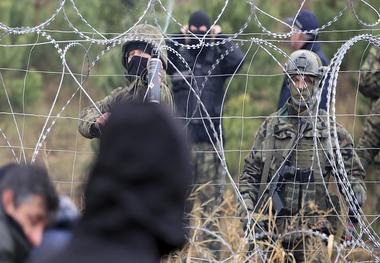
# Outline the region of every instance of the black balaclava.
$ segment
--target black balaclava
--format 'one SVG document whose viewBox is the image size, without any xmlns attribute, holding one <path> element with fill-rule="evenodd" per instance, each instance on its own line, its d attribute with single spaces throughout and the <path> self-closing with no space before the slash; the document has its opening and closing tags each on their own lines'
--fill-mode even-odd
<svg viewBox="0 0 380 263">
<path fill-rule="evenodd" d="M 130 235 L 131 231 L 140 233 L 151 238 L 155 243 L 160 255 L 164 255 L 182 246 L 185 242 L 184 221 L 184 211 L 186 195 L 192 181 L 190 162 L 190 152 L 182 131 L 179 125 L 163 105 L 152 103 L 124 102 L 115 106 L 101 136 L 98 156 L 89 177 L 85 192 L 85 211 L 80 226 L 81 230 L 112 241 L 123 242 L 133 241 Z"/>
<path fill-rule="evenodd" d="M 146 81 L 146 75 L 148 60 L 149 59 L 144 57 L 138 56 L 133 56 L 130 61 L 127 65 L 127 76 L 126 76 L 128 80 L 132 81 L 139 77 L 142 77 L 143 80 Z"/>
<path fill-rule="evenodd" d="M 128 54 L 133 50 L 141 50 L 146 53 L 151 54 L 153 49 L 152 45 L 148 43 L 140 41 L 134 41 L 125 43 L 123 47 L 123 51 L 122 64 L 126 70 L 126 78 L 131 82 L 132 82 L 141 76 L 144 81 L 146 81 L 145 76 L 147 67 L 148 59 L 140 56 L 135 56 L 131 58 L 130 62 L 128 62 Z"/>
<path fill-rule="evenodd" d="M 191 25 L 192 25 L 198 28 L 203 25 L 206 26 L 207 30 L 209 30 L 211 25 L 209 16 L 203 11 L 200 10 L 195 12 L 190 16 L 189 23 L 189 29 Z M 199 32 L 193 32 L 195 34 Z"/>
<path fill-rule="evenodd" d="M 203 11 L 200 10 L 195 12 L 190 16 L 189 23 L 189 31 L 192 25 L 198 28 L 201 26 L 206 26 L 208 32 L 208 29 L 209 31 L 211 25 L 209 16 Z M 198 40 L 195 36 L 190 37 L 190 44 L 193 45 L 199 44 L 199 39 L 203 38 L 205 34 L 205 32 L 201 32 L 198 30 L 194 31 L 190 31 L 195 35 L 199 38 Z M 197 55 L 200 53 L 200 49 L 190 49 L 190 51 L 193 55 Z M 204 50 L 205 52 L 206 48 L 207 47 L 201 47 L 203 52 Z M 206 36 L 205 41 L 209 41 Z"/>
</svg>

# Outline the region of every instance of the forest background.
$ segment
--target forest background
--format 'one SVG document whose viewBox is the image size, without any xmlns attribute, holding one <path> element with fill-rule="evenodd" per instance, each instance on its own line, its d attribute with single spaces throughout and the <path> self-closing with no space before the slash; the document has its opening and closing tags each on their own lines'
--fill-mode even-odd
<svg viewBox="0 0 380 263">
<path fill-rule="evenodd" d="M 62 61 L 53 44 L 40 34 L 10 35 L 2 31 L 0 37 L 0 126 L 4 139 L 0 136 L 0 165 L 22 157 L 22 147 L 28 160 L 30 160 L 50 108 L 57 94 L 57 100 L 48 123 L 56 122 L 43 144 L 37 160 L 46 164 L 60 191 L 80 200 L 80 187 L 87 174 L 93 155 L 93 143 L 81 137 L 77 131 L 78 114 L 81 108 L 91 103 L 81 91 L 77 92 L 78 86 L 66 71 L 61 90 L 59 85 L 63 70 Z M 228 83 L 223 115 L 224 119 L 225 152 L 229 171 L 237 182 L 246 156 L 250 150 L 255 132 L 266 116 L 275 111 L 283 78 L 282 70 L 275 60 L 283 64 L 287 59 L 275 50 L 270 50 L 271 56 L 257 45 L 251 44 L 250 37 L 265 39 L 290 54 L 289 39 L 275 38 L 263 32 L 253 18 L 235 42 L 243 43 L 242 48 L 246 53 L 245 64 L 239 73 L 232 77 Z M 103 56 L 89 72 L 89 65 L 106 48 L 81 38 L 69 25 L 68 20 L 80 31 L 91 37 L 100 38 L 79 17 L 71 1 L 65 1 L 65 15 L 61 12 L 44 31 L 51 35 L 62 49 L 74 40 L 81 44 L 70 49 L 65 58 L 72 71 L 95 102 L 113 89 L 124 84 L 123 69 L 121 65 L 121 47 L 117 46 Z M 349 131 L 357 143 L 362 133 L 362 125 L 369 108 L 369 100 L 358 93 L 359 69 L 368 50 L 368 43 L 362 42 L 353 46 L 345 56 L 338 79 L 336 103 L 338 119 Z M 322 26 L 332 20 L 343 10 L 343 14 L 333 23 L 320 32 L 319 37 L 324 53 L 331 59 L 342 44 L 354 36 L 365 33 L 380 35 L 380 27 L 366 27 L 359 23 L 350 8 L 344 9 L 349 1 L 341 0 L 315 0 L 306 2 L 304 7 L 313 10 Z M 108 38 L 124 32 L 134 24 L 146 9 L 149 1 L 145 0 L 79 0 L 74 2 L 78 10 L 91 26 Z M 206 11 L 214 21 L 225 6 L 225 11 L 218 22 L 224 34 L 234 34 L 242 28 L 250 15 L 251 6 L 248 1 L 161 0 L 162 5 L 172 10 L 172 17 L 185 26 L 191 13 L 199 9 Z M 59 1 L 49 0 L 0 0 L 0 22 L 13 27 L 38 25 L 50 17 L 59 6 Z M 255 2 L 259 8 L 274 17 L 282 20 L 295 15 L 302 1 L 263 0 Z M 179 32 L 180 28 L 157 3 L 142 20 L 150 24 L 159 23 L 167 34 Z M 256 11 L 258 20 L 270 31 L 280 33 L 289 32 L 285 26 L 263 12 Z M 374 23 L 377 19 L 375 13 L 361 1 L 353 1 L 357 17 L 368 23 Z M 378 195 L 376 173 L 371 170 L 367 178 L 368 196 Z M 377 198 L 369 198 L 365 208 L 366 213 L 374 214 Z M 379 9 L 378 0 L 366 1 Z M 13 146 L 13 153 L 8 144 Z"/>
</svg>

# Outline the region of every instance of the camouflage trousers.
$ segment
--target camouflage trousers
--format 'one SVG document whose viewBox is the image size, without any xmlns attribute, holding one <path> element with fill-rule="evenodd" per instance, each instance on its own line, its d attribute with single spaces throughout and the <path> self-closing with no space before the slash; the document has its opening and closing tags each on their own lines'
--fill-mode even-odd
<svg viewBox="0 0 380 263">
<path fill-rule="evenodd" d="M 368 195 L 369 197 L 364 204 L 367 209 L 368 213 L 375 216 L 367 216 L 368 220 L 372 222 L 372 226 L 378 234 L 380 231 L 380 218 L 377 217 L 380 215 L 380 189 L 377 182 L 380 177 L 380 155 L 377 155 L 373 163 L 369 166 L 366 177 L 368 181 L 367 183 Z"/>
<path fill-rule="evenodd" d="M 223 195 L 225 182 L 225 172 L 220 160 L 215 150 L 211 144 L 207 143 L 196 143 L 192 145 L 192 148 L 193 178 L 195 178 L 195 182 L 194 193 L 195 199 L 199 201 L 204 211 L 210 212 L 220 205 L 223 199 Z"/>
<path fill-rule="evenodd" d="M 220 160 L 215 150 L 211 144 L 207 143 L 196 143 L 192 145 L 192 158 L 194 182 L 194 188 L 191 196 L 192 218 L 192 225 L 194 225 L 208 230 L 214 233 L 218 234 L 218 219 L 221 213 L 218 209 L 222 202 L 225 183 L 225 172 Z M 192 233 L 193 239 L 200 247 L 205 248 L 203 254 L 198 256 L 210 259 L 211 261 L 219 258 L 219 251 L 221 247 L 215 236 L 204 231 L 197 230 Z"/>
</svg>

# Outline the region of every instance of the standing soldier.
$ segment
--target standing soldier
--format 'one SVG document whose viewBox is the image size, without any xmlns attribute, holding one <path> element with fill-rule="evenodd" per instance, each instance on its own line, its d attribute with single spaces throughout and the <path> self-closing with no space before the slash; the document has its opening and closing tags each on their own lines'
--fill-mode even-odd
<svg viewBox="0 0 380 263">
<path fill-rule="evenodd" d="M 369 166 L 374 160 L 380 149 L 380 78 L 380 48 L 373 47 L 370 51 L 361 69 L 361 79 L 359 87 L 360 92 L 365 96 L 371 98 L 371 109 L 364 125 L 364 132 L 362 137 L 359 142 L 358 149 L 358 154 L 365 170 L 367 170 Z"/>
<path fill-rule="evenodd" d="M 363 134 L 359 141 L 357 151 L 365 170 L 368 171 L 370 165 L 376 163 L 375 160 L 378 157 L 380 149 L 380 48 L 372 47 L 361 69 L 361 79 L 359 87 L 359 91 L 365 96 L 370 98 L 370 108 L 369 115 L 364 122 Z M 380 202 L 378 201 L 376 207 L 377 214 L 380 212 Z M 378 178 L 380 174 L 377 172 L 376 177 Z M 378 172 L 378 163 L 376 169 Z M 376 200 L 379 200 L 377 197 Z"/>
<path fill-rule="evenodd" d="M 293 253 L 298 262 L 304 260 L 304 252 L 306 242 L 300 242 L 302 237 L 285 234 L 303 229 L 309 229 L 321 231 L 327 234 L 336 234 L 338 224 L 338 216 L 341 212 L 341 207 L 337 196 L 333 194 L 332 187 L 337 186 L 335 179 L 340 175 L 336 173 L 338 164 L 331 161 L 336 159 L 335 149 L 331 150 L 331 143 L 327 126 L 327 113 L 316 106 L 317 94 L 322 76 L 322 65 L 320 59 L 315 53 L 305 50 L 299 50 L 292 53 L 285 72 L 290 76 L 289 83 L 291 97 L 283 107 L 266 119 L 257 132 L 251 153 L 246 158 L 239 188 L 249 214 L 241 207 L 241 216 L 252 216 L 271 196 L 275 219 L 275 229 L 286 250 L 296 247 Z M 366 190 L 363 180 L 365 173 L 353 148 L 351 136 L 341 125 L 337 125 L 337 131 L 340 150 L 343 158 L 344 166 L 358 202 L 362 204 L 366 197 Z M 269 211 L 264 210 L 264 215 Z"/>
<path fill-rule="evenodd" d="M 209 16 L 204 11 L 196 11 L 190 16 L 189 25 L 184 27 L 179 34 L 174 35 L 170 44 L 186 62 L 188 66 L 174 53 L 169 52 L 169 57 L 175 67 L 169 65 L 168 71 L 171 76 L 175 106 L 178 116 L 185 119 L 186 126 L 192 142 L 194 173 L 195 180 L 197 185 L 211 183 L 199 193 L 201 202 L 206 205 L 209 212 L 220 204 L 223 195 L 224 175 L 223 168 L 213 146 L 216 141 L 215 135 L 201 105 L 202 102 L 209 115 L 216 130 L 218 139 L 220 136 L 219 127 L 221 120 L 222 103 L 225 90 L 224 85 L 228 77 L 237 72 L 242 64 L 243 60 L 243 54 L 239 47 L 229 42 L 215 46 L 202 46 L 189 49 L 183 46 L 175 45 L 176 41 L 184 45 L 198 45 L 202 39 L 209 44 L 217 40 L 221 41 L 226 37 L 221 34 L 221 26 L 215 25 L 212 29 Z M 217 60 L 223 57 L 223 59 L 217 64 Z M 200 100 L 194 93 L 199 96 Z"/>
<path fill-rule="evenodd" d="M 214 46 L 205 46 L 204 43 L 211 44 L 215 41 L 221 41 L 226 38 L 221 32 L 221 28 L 218 24 L 211 28 L 210 17 L 204 11 L 196 11 L 190 16 L 188 25 L 181 29 L 181 33 L 174 35 L 169 43 L 179 56 L 173 52 L 169 52 L 169 57 L 173 64 L 169 66 L 168 72 L 171 76 L 174 100 L 176 108 L 177 116 L 183 119 L 192 144 L 193 175 L 195 180 L 195 200 L 201 204 L 201 218 L 206 218 L 218 208 L 223 199 L 225 179 L 225 172 L 214 145 L 221 136 L 220 128 L 222 113 L 222 105 L 225 92 L 224 86 L 227 79 L 238 71 L 242 65 L 244 56 L 239 47 L 230 41 Z M 215 237 L 203 233 L 196 238 L 204 244 L 206 243 L 202 241 L 215 239 Z M 207 245 L 216 257 L 220 248 L 218 243 Z M 216 230 L 216 224 L 205 223 L 211 220 L 203 220 L 202 225 L 210 230 Z M 198 45 L 201 41 L 205 41 L 197 48 L 189 48 L 177 44 L 177 42 L 183 45 Z M 211 119 L 212 125 L 207 117 L 208 114 Z M 215 127 L 215 133 L 211 126 Z"/>
<path fill-rule="evenodd" d="M 148 83 L 148 72 L 147 67 L 154 50 L 158 50 L 162 65 L 160 76 L 161 78 L 161 101 L 173 109 L 172 95 L 166 81 L 167 55 L 166 51 L 161 48 L 165 43 L 162 34 L 156 27 L 149 25 L 138 25 L 132 29 L 129 35 L 130 39 L 123 45 L 122 52 L 122 64 L 126 70 L 126 74 L 127 86 L 114 89 L 110 95 L 92 105 L 83 109 L 80 114 L 79 131 L 84 137 L 91 139 L 100 136 L 102 128 L 106 122 L 110 115 L 111 110 L 114 105 L 121 100 L 126 101 L 130 100 L 147 101 Z"/>
</svg>

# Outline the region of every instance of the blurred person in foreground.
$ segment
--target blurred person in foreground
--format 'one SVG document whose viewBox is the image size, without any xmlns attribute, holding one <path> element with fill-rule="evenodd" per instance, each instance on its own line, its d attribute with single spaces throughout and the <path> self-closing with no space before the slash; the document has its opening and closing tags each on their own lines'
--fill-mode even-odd
<svg viewBox="0 0 380 263">
<path fill-rule="evenodd" d="M 58 206 L 58 198 L 54 187 L 48 176 L 46 170 L 41 167 L 30 165 L 19 165 L 13 164 L 7 167 L 0 184 L 1 203 L 0 206 L 0 262 L 5 263 L 25 262 L 32 248 L 41 244 L 44 229 L 48 226 L 49 222 L 53 218 Z"/>
<path fill-rule="evenodd" d="M 191 183 L 190 154 L 181 130 L 167 109 L 162 105 L 153 103 L 123 102 L 114 108 L 101 136 L 99 150 L 95 163 L 90 173 L 85 189 L 85 207 L 84 213 L 75 230 L 71 243 L 62 251 L 49 259 L 41 262 L 52 262 L 56 263 L 71 262 L 89 263 L 104 262 L 116 263 L 121 262 L 159 262 L 161 257 L 181 247 L 185 243 L 184 218 L 184 208 L 188 190 Z"/>
<path fill-rule="evenodd" d="M 298 32 L 294 32 L 290 39 L 290 46 L 293 51 L 300 50 L 308 50 L 312 51 L 317 54 L 321 61 L 323 66 L 327 66 L 329 63 L 329 61 L 322 50 L 319 42 L 318 41 L 318 32 L 314 32 L 305 34 Z M 293 26 L 293 30 L 308 31 L 318 29 L 319 25 L 316 17 L 314 13 L 308 10 L 301 10 L 297 17 L 287 18 L 286 22 L 289 26 Z M 285 76 L 280 93 L 278 105 L 278 109 L 282 108 L 286 103 L 290 97 L 289 83 L 286 76 Z M 319 107 L 324 110 L 328 109 L 327 108 L 327 86 L 328 82 L 326 81 L 322 91 L 321 97 L 321 101 Z"/>
<path fill-rule="evenodd" d="M 332 130 L 328 129 L 327 113 L 316 105 L 317 100 L 316 95 L 320 87 L 319 83 L 323 75 L 322 64 L 319 58 L 315 53 L 305 50 L 299 50 L 292 53 L 285 69 L 287 74 L 291 96 L 285 105 L 278 111 L 270 115 L 262 124 L 256 134 L 252 150 L 245 160 L 245 165 L 240 179 L 239 188 L 245 204 L 240 206 L 240 215 L 247 221 L 245 227 L 254 234 L 266 233 L 266 237 L 279 239 L 287 253 L 286 257 L 291 258 L 291 253 L 298 262 L 308 262 L 316 260 L 322 260 L 323 255 L 318 250 L 314 253 L 304 253 L 313 239 L 302 231 L 309 230 L 318 231 L 328 235 L 337 235 L 338 239 L 342 235 L 338 230 L 343 231 L 344 214 L 348 215 L 342 207 L 348 206 L 343 194 L 340 195 L 342 201 L 339 201 L 339 189 L 348 185 L 341 186 L 338 178 L 344 178 L 341 169 L 345 169 L 356 202 L 362 206 L 366 198 L 366 188 L 364 182 L 365 172 L 356 153 L 353 148 L 353 142 L 350 135 L 343 126 L 337 124 L 337 138 L 343 163 L 341 167 L 337 160 L 337 147 L 333 144 L 331 148 L 330 132 L 333 139 Z M 272 202 L 273 211 L 269 211 L 267 203 L 270 197 Z M 270 227 L 268 215 L 273 215 L 274 226 Z M 258 218 L 259 213 L 264 216 Z"/>
<path fill-rule="evenodd" d="M 110 95 L 95 103 L 81 110 L 79 125 L 79 132 L 85 137 L 90 139 L 100 137 L 103 128 L 109 117 L 113 107 L 121 101 L 148 101 L 148 74 L 149 76 L 148 67 L 150 61 L 154 56 L 158 56 L 161 61 L 161 69 L 159 73 L 160 81 L 160 101 L 173 109 L 173 103 L 172 94 L 166 80 L 167 56 L 166 50 L 162 48 L 165 44 L 163 37 L 159 29 L 151 25 L 145 24 L 140 24 L 131 29 L 128 35 L 128 39 L 124 44 L 122 50 L 122 64 L 125 69 L 126 86 L 117 88 L 112 91 Z"/>
</svg>

